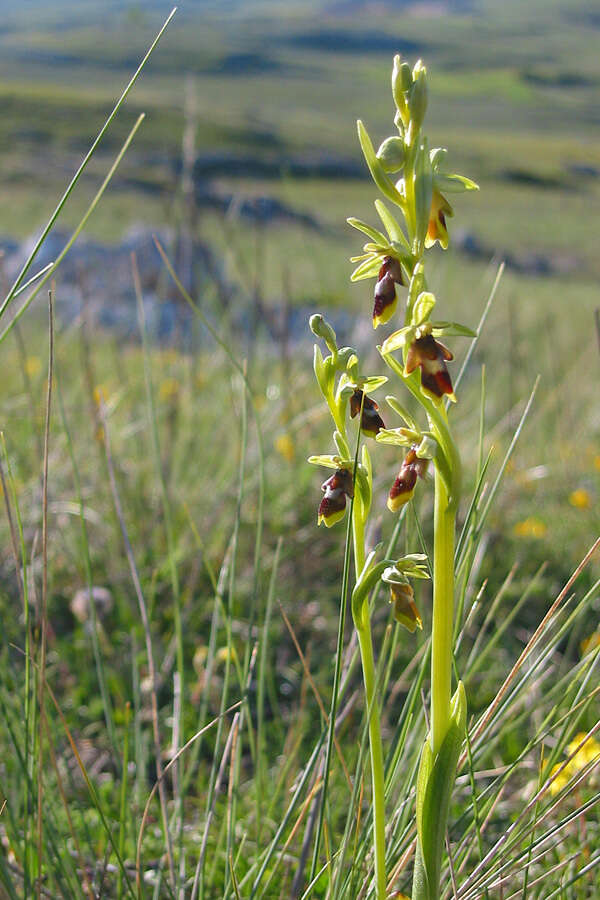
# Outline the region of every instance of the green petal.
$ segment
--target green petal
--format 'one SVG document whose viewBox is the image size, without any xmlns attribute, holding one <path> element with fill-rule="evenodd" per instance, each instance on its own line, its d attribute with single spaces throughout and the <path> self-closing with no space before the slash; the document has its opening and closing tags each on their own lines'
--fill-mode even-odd
<svg viewBox="0 0 600 900">
<path fill-rule="evenodd" d="M 345 460 L 336 455 L 316 455 L 308 457 L 308 462 L 311 464 L 333 469 L 346 468 L 352 468 L 352 462 L 349 460 Z"/>
<path fill-rule="evenodd" d="M 412 439 L 407 438 L 406 434 L 400 433 L 404 431 L 404 429 L 380 429 L 376 437 L 377 442 L 407 447 L 413 443 Z"/>
<path fill-rule="evenodd" d="M 427 321 L 436 303 L 436 299 L 433 293 L 429 292 L 421 292 L 418 296 L 413 309 L 412 317 L 412 321 L 415 326 L 420 325 Z"/>
<path fill-rule="evenodd" d="M 434 181 L 435 187 L 441 192 L 460 193 L 467 191 L 479 190 L 479 185 L 467 177 L 456 174 L 444 174 L 435 172 Z"/>
<path fill-rule="evenodd" d="M 377 244 L 387 245 L 387 240 L 383 233 L 354 217 L 350 217 L 345 221 L 354 228 L 360 231 L 369 237 Z"/>
<path fill-rule="evenodd" d="M 466 326 L 455 322 L 437 321 L 433 324 L 432 333 L 434 337 L 451 336 L 461 336 L 475 338 L 478 336 L 476 332 Z"/>
<path fill-rule="evenodd" d="M 388 382 L 388 378 L 385 376 L 370 376 L 363 380 L 362 384 L 362 388 L 366 393 L 370 393 L 376 390 L 381 387 Z"/>
<path fill-rule="evenodd" d="M 405 327 L 395 332 L 386 339 L 382 345 L 381 350 L 381 354 L 388 354 L 402 347 L 411 342 L 415 330 L 411 327 Z"/>
<path fill-rule="evenodd" d="M 355 282 L 376 276 L 381 266 L 381 260 L 378 255 L 368 254 L 364 262 L 363 262 L 355 268 L 350 277 L 351 282 Z"/>
</svg>

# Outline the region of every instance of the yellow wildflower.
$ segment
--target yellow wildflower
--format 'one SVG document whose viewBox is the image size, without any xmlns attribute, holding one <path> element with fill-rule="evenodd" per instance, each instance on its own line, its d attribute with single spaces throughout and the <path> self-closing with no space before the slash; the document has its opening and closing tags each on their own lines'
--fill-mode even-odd
<svg viewBox="0 0 600 900">
<path fill-rule="evenodd" d="M 224 646 L 218 649 L 216 655 L 216 661 L 219 663 L 225 663 L 228 661 L 232 663 L 237 662 L 237 653 L 235 648 L 232 644 L 231 646 Z"/>
<path fill-rule="evenodd" d="M 568 755 L 575 754 L 570 763 L 576 763 L 578 769 L 583 768 L 600 756 L 600 744 L 593 736 L 589 736 L 583 745 L 578 749 L 579 746 L 586 737 L 586 732 L 578 732 L 567 746 L 566 751 Z"/>
<path fill-rule="evenodd" d="M 598 471 L 600 471 L 600 454 L 596 454 L 598 455 L 595 455 L 593 460 L 594 468 Z"/>
<path fill-rule="evenodd" d="M 159 391 L 159 397 L 161 401 L 167 401 L 176 398 L 179 392 L 180 385 L 177 379 L 173 377 L 168 377 L 162 381 Z"/>
<path fill-rule="evenodd" d="M 559 794 L 580 771 L 593 762 L 600 760 L 600 744 L 592 735 L 580 746 L 586 736 L 586 732 L 579 732 L 567 746 L 565 752 L 572 757 L 564 767 L 561 763 L 554 766 L 551 772 L 551 778 L 562 768 L 561 772 L 550 785 L 550 792 L 553 796 Z"/>
<path fill-rule="evenodd" d="M 582 641 L 581 640 L 580 649 L 581 655 L 583 656 L 599 647 L 600 647 L 600 631 L 596 631 Z"/>
<path fill-rule="evenodd" d="M 41 360 L 37 356 L 33 356 L 27 358 L 25 362 L 25 368 L 26 374 L 30 377 L 34 377 L 40 372 L 41 368 Z"/>
<path fill-rule="evenodd" d="M 295 445 L 290 435 L 288 432 L 281 434 L 275 439 L 274 445 L 277 452 L 288 462 L 293 462 L 295 454 Z"/>
<path fill-rule="evenodd" d="M 569 503 L 574 507 L 578 509 L 587 509 L 591 507 L 591 498 L 589 492 L 586 490 L 581 488 L 572 492 L 569 496 Z"/>
<path fill-rule="evenodd" d="M 531 516 L 524 520 L 515 524 L 513 531 L 514 531 L 515 536 L 522 538 L 530 538 L 539 539 L 544 537 L 547 532 L 547 527 L 545 523 L 536 517 Z"/>
<path fill-rule="evenodd" d="M 106 405 L 110 393 L 106 384 L 98 384 L 94 389 L 93 395 L 96 406 L 98 407 L 102 404 Z"/>
</svg>

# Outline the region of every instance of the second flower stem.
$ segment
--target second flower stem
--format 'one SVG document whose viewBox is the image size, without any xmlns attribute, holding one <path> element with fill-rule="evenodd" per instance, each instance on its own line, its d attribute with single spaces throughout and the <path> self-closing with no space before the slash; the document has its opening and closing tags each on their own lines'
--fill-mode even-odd
<svg viewBox="0 0 600 900">
<path fill-rule="evenodd" d="M 386 900 L 385 843 L 384 764 L 380 725 L 380 711 L 376 693 L 376 681 L 370 618 L 368 595 L 354 615 L 354 622 L 358 637 L 364 680 L 368 721 L 372 784 L 374 857 L 376 896 L 377 900 Z M 360 504 L 354 503 L 353 529 L 356 571 L 358 578 L 364 566 L 365 558 L 364 535 L 364 523 L 361 516 Z"/>
</svg>

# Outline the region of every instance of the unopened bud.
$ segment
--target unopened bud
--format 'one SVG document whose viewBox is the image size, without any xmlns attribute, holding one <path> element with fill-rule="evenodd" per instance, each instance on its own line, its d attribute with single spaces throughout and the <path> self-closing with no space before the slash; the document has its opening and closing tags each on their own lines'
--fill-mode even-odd
<svg viewBox="0 0 600 900">
<path fill-rule="evenodd" d="M 321 314 L 315 314 L 310 317 L 309 324 L 312 332 L 317 336 L 323 339 L 332 353 L 337 353 L 336 335 L 334 330 L 330 324 L 325 319 Z"/>
<path fill-rule="evenodd" d="M 377 157 L 381 163 L 383 168 L 386 173 L 392 173 L 400 171 L 403 168 L 405 159 L 405 148 L 403 139 L 396 136 L 392 136 L 383 141 L 377 152 Z"/>
<path fill-rule="evenodd" d="M 408 101 L 412 126 L 413 134 L 420 130 L 422 124 L 426 113 L 428 96 L 426 76 L 427 78 L 427 72 L 426 67 L 418 60 L 413 70 L 413 76 L 414 80 L 409 94 Z"/>
<path fill-rule="evenodd" d="M 414 600 L 414 592 L 410 584 L 398 584 L 390 584 L 391 592 L 391 596 L 390 601 L 393 605 L 394 618 L 412 633 L 417 627 L 422 630 L 422 621 Z"/>
<path fill-rule="evenodd" d="M 395 55 L 392 74 L 392 91 L 394 100 L 399 114 L 404 125 L 408 126 L 408 117 L 407 94 L 411 87 L 412 83 L 412 76 L 410 66 L 405 62 L 401 62 L 401 55 Z"/>
</svg>

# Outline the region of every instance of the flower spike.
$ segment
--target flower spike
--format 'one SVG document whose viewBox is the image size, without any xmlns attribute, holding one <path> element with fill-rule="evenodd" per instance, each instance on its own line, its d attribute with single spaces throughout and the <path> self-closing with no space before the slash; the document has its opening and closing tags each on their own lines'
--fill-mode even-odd
<svg viewBox="0 0 600 900">
<path fill-rule="evenodd" d="M 407 351 L 405 366 L 405 374 L 410 374 L 419 366 L 421 370 L 421 385 L 423 392 L 438 401 L 446 394 L 454 403 L 456 399 L 445 361 L 453 360 L 453 355 L 449 349 L 430 334 L 414 339 Z"/>
</svg>

